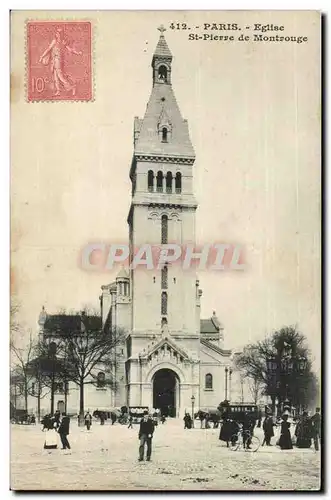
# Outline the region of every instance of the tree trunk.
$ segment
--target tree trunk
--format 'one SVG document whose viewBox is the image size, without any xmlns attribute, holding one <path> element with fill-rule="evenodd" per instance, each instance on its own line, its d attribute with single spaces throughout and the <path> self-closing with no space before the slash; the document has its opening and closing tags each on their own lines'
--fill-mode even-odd
<svg viewBox="0 0 331 500">
<path fill-rule="evenodd" d="M 25 387 L 24 395 L 25 405 L 25 411 L 28 412 L 28 389 L 26 384 Z"/>
<path fill-rule="evenodd" d="M 68 398 L 67 384 L 68 384 L 66 380 L 65 379 L 64 385 L 65 397 L 64 406 L 64 410 L 67 415 L 67 396 Z"/>
<path fill-rule="evenodd" d="M 84 425 L 84 379 L 81 379 L 80 382 L 79 386 L 80 396 L 80 400 L 79 419 L 79 426 Z"/>
<path fill-rule="evenodd" d="M 40 399 L 41 395 L 39 390 L 37 400 L 37 418 L 39 424 L 40 422 Z"/>
<path fill-rule="evenodd" d="M 51 386 L 51 412 L 50 410 L 51 415 L 54 415 L 54 390 L 55 386 L 54 379 L 54 374 L 52 375 Z"/>
</svg>

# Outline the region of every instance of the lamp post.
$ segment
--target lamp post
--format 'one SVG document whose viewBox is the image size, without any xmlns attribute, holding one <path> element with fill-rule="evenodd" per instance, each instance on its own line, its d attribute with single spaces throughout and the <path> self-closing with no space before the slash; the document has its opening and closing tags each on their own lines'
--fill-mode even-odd
<svg viewBox="0 0 331 500">
<path fill-rule="evenodd" d="M 233 371 L 230 367 L 229 372 L 229 401 L 231 401 L 231 396 L 232 380 L 232 375 Z"/>
<path fill-rule="evenodd" d="M 228 398 L 228 374 L 229 370 L 227 366 L 225 369 L 225 400 L 229 399 Z"/>
<path fill-rule="evenodd" d="M 194 429 L 194 406 L 195 398 L 193 394 L 191 398 L 192 410 L 192 426 Z"/>
</svg>

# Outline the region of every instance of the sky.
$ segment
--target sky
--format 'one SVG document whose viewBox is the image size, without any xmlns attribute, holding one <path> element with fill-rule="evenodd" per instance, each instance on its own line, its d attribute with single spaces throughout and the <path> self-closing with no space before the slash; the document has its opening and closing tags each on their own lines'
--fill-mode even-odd
<svg viewBox="0 0 331 500">
<path fill-rule="evenodd" d="M 320 78 L 319 15 L 313 12 L 139 12 L 66 12 L 61 16 L 59 12 L 17 12 L 12 15 L 11 37 L 11 185 L 12 293 L 20 304 L 19 320 L 23 326 L 36 332 L 38 315 L 43 304 L 50 315 L 60 309 L 79 310 L 86 305 L 98 307 L 101 286 L 112 281 L 116 272 L 91 273 L 81 269 L 79 259 L 82 248 L 91 241 L 127 243 L 128 239 L 127 217 L 131 193 L 129 173 L 133 150 L 133 116 L 143 117 L 152 86 L 151 59 L 159 37 L 158 25 L 165 24 L 167 42 L 173 55 L 172 84 L 182 114 L 188 121 L 191 139 L 196 153 L 194 184 L 198 207 L 196 218 L 198 242 L 211 244 L 217 241 L 243 245 L 248 269 L 244 271 L 205 271 L 198 274 L 203 291 L 201 317 L 208 318 L 214 310 L 225 327 L 225 347 L 237 349 L 285 325 L 296 325 L 307 338 L 318 370 L 320 364 L 321 332 L 320 307 L 321 297 L 320 274 Z M 91 20 L 93 24 L 93 52 L 94 102 L 26 103 L 25 19 L 43 19 Z M 204 34 L 202 23 L 237 23 L 244 28 L 255 23 L 284 25 L 284 34 L 308 36 L 307 43 L 189 41 L 187 31 L 169 29 L 170 22 L 188 23 L 194 32 Z M 208 34 L 225 35 L 220 30 Z"/>
</svg>

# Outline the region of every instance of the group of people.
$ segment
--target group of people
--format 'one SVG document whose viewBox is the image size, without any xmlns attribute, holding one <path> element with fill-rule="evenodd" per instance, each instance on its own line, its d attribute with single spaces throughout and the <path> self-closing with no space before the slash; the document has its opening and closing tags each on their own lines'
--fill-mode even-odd
<svg viewBox="0 0 331 500">
<path fill-rule="evenodd" d="M 70 417 L 63 413 L 62 414 L 57 410 L 54 415 L 49 414 L 45 415 L 45 416 L 41 422 L 43 425 L 42 431 L 46 433 L 44 445 L 44 449 L 56 449 L 58 446 L 58 442 L 57 435 L 59 435 L 61 442 L 62 446 L 61 450 L 71 449 L 68 439 L 70 424 Z"/>
<path fill-rule="evenodd" d="M 311 417 L 308 416 L 308 412 L 303 412 L 295 426 L 294 436 L 291 435 L 291 425 L 289 412 L 285 411 L 281 418 L 280 427 L 280 434 L 279 439 L 276 444 L 283 450 L 292 449 L 294 441 L 297 448 L 310 448 L 313 440 L 315 450 L 318 451 L 319 447 L 321 431 L 321 421 L 320 408 L 316 408 L 315 414 Z M 223 416 L 223 421 L 219 436 L 219 439 L 226 442 L 228 447 L 231 442 L 238 434 L 241 424 L 243 435 L 243 444 L 248 450 L 250 445 L 250 437 L 253 436 L 256 420 L 245 413 L 243 418 L 237 420 L 231 419 L 226 412 Z M 266 414 L 262 425 L 264 436 L 262 446 L 272 446 L 271 440 L 275 435 L 274 428 L 278 425 L 273 418 L 271 409 L 266 407 Z"/>
<path fill-rule="evenodd" d="M 315 414 L 310 418 L 306 410 L 295 424 L 294 436 L 291 435 L 291 423 L 289 420 L 290 414 L 286 411 L 283 413 L 280 425 L 280 435 L 279 440 L 277 443 L 282 450 L 293 448 L 293 443 L 294 441 L 297 448 L 310 448 L 313 440 L 315 450 L 318 451 L 319 447 L 321 431 L 321 421 L 320 408 L 316 408 Z M 270 446 L 271 439 L 274 435 L 274 428 L 275 424 L 271 413 L 267 414 L 263 424 L 263 428 L 265 436 L 265 443 Z"/>
<path fill-rule="evenodd" d="M 250 449 L 251 441 L 251 437 L 253 436 L 254 428 L 256 423 L 255 419 L 250 416 L 246 411 L 240 419 L 236 420 L 229 417 L 231 416 L 226 412 L 223 416 L 223 423 L 220 430 L 219 439 L 226 442 L 227 446 L 228 447 L 236 441 L 240 430 L 240 426 L 242 426 L 243 444 L 244 448 Z"/>
</svg>

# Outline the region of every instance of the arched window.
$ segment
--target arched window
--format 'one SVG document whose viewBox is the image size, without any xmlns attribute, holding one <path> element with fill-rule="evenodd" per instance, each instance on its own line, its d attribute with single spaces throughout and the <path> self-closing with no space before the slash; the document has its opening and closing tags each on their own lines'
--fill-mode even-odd
<svg viewBox="0 0 331 500">
<path fill-rule="evenodd" d="M 181 193 L 182 189 L 182 177 L 180 172 L 178 172 L 176 173 L 175 184 L 175 189 L 176 193 Z"/>
<path fill-rule="evenodd" d="M 213 378 L 212 374 L 209 373 L 205 375 L 205 389 L 213 389 Z"/>
<path fill-rule="evenodd" d="M 157 182 L 156 180 L 157 188 L 157 192 L 163 192 L 163 173 L 160 171 L 158 171 L 157 176 Z"/>
<path fill-rule="evenodd" d="M 162 142 L 168 142 L 168 131 L 166 127 L 163 127 L 162 130 Z"/>
<path fill-rule="evenodd" d="M 148 173 L 148 190 L 149 192 L 153 192 L 154 188 L 154 174 L 152 170 L 149 170 Z"/>
<path fill-rule="evenodd" d="M 168 324 L 167 319 L 168 318 L 163 317 L 161 321 L 161 326 L 163 326 Z"/>
<path fill-rule="evenodd" d="M 100 387 L 104 387 L 105 385 L 105 373 L 103 372 L 99 372 L 97 375 L 97 386 Z"/>
<path fill-rule="evenodd" d="M 162 292 L 161 297 L 161 315 L 167 315 L 167 306 L 168 308 L 167 294 L 166 292 Z"/>
<path fill-rule="evenodd" d="M 172 174 L 171 172 L 167 172 L 166 179 L 166 191 L 167 193 L 171 193 L 172 191 Z"/>
<path fill-rule="evenodd" d="M 158 80 L 163 83 L 167 82 L 167 70 L 166 66 L 162 65 L 158 68 Z"/>
<path fill-rule="evenodd" d="M 168 287 L 168 269 L 165 265 L 161 271 L 161 288 L 163 289 L 167 289 Z"/>
<path fill-rule="evenodd" d="M 161 222 L 161 244 L 167 244 L 168 242 L 168 219 L 167 215 L 162 215 Z"/>
</svg>

